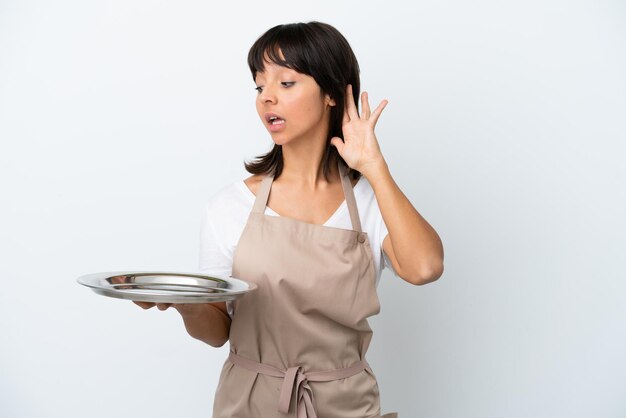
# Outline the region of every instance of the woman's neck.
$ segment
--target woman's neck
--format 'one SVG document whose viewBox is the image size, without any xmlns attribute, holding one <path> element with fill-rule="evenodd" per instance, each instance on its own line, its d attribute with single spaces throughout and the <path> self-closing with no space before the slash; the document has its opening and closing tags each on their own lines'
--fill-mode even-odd
<svg viewBox="0 0 626 418">
<path fill-rule="evenodd" d="M 294 144 L 290 144 L 282 146 L 283 166 L 279 179 L 283 179 L 284 182 L 290 183 L 295 187 L 313 191 L 318 189 L 327 187 L 329 183 L 333 183 L 339 179 L 337 167 L 333 166 L 329 176 L 330 182 L 326 180 L 321 162 L 325 152 L 326 143 L 317 142 L 319 143 L 308 142 L 306 145 L 294 146 Z"/>
</svg>

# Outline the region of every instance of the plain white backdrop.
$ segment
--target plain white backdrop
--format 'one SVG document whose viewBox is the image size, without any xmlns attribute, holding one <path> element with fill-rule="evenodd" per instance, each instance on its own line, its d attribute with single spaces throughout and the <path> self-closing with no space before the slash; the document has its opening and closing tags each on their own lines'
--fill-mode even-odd
<svg viewBox="0 0 626 418">
<path fill-rule="evenodd" d="M 626 417 L 626 287 L 623 265 L 626 242 L 626 171 L 623 161 L 626 150 L 626 7 L 622 1 L 566 0 L 405 2 L 401 1 L 232 2 L 124 0 L 102 2 L 1 0 L 0 11 L 0 416 L 8 418 L 139 417 L 210 417 L 214 392 L 229 345 L 215 349 L 188 336 L 177 311 L 143 310 L 129 302 L 100 296 L 75 283 L 81 274 L 118 270 L 197 271 L 200 219 L 204 203 L 219 187 L 248 176 L 242 162 L 268 150 L 272 141 L 256 114 L 254 85 L 246 61 L 248 49 L 264 31 L 277 24 L 316 20 L 333 24 L 350 41 L 361 66 L 362 86 L 374 104 L 389 99 L 375 131 L 396 183 L 441 236 L 445 250 L 445 273 L 436 283 L 414 287 L 385 271 L 379 287 L 382 312 L 371 320 L 374 336 L 368 358 L 379 380 L 383 412 L 398 411 L 401 418 Z"/>
</svg>

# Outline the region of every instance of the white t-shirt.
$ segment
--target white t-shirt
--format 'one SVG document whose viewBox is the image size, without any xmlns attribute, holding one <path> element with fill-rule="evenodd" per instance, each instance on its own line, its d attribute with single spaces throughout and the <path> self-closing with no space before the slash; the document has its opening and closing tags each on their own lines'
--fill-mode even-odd
<svg viewBox="0 0 626 418">
<path fill-rule="evenodd" d="M 256 197 L 242 179 L 234 182 L 224 187 L 211 196 L 206 203 L 202 217 L 200 236 L 199 269 L 202 274 L 210 274 L 230 276 L 232 272 L 232 262 L 235 249 L 253 206 Z M 353 189 L 363 231 L 367 233 L 373 253 L 373 257 L 376 274 L 376 285 L 378 285 L 383 268 L 388 267 L 397 278 L 390 261 L 382 249 L 382 243 L 388 232 L 379 209 L 373 189 L 365 177 L 361 176 Z M 341 205 L 331 217 L 326 221 L 325 226 L 347 229 L 353 229 L 345 198 Z M 265 215 L 280 216 L 266 205 Z M 232 303 L 226 302 L 229 314 L 233 317 L 233 308 Z"/>
</svg>

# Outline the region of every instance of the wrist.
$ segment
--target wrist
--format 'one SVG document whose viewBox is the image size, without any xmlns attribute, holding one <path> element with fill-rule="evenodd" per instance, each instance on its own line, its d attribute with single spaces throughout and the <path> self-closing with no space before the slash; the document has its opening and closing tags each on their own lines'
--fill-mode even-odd
<svg viewBox="0 0 626 418">
<path fill-rule="evenodd" d="M 375 161 L 369 162 L 361 166 L 358 171 L 362 173 L 368 180 L 371 183 L 374 178 L 382 176 L 388 173 L 389 169 L 387 164 L 383 157 Z"/>
</svg>

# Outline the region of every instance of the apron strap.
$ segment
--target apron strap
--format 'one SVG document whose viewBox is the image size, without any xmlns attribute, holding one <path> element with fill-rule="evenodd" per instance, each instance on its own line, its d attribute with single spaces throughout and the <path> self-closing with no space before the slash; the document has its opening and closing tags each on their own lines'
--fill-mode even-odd
<svg viewBox="0 0 626 418">
<path fill-rule="evenodd" d="M 243 357 L 231 351 L 227 360 L 236 365 L 257 373 L 260 373 L 276 377 L 283 378 L 278 404 L 278 410 L 285 414 L 289 413 L 293 392 L 296 391 L 295 402 L 295 412 L 297 418 L 317 418 L 313 392 L 308 382 L 323 382 L 342 379 L 353 376 L 365 369 L 371 370 L 366 360 L 361 360 L 354 363 L 349 367 L 333 370 L 305 373 L 303 366 L 294 366 L 284 370 Z M 390 418 L 396 418 L 391 415 Z"/>
<path fill-rule="evenodd" d="M 263 178 L 257 193 L 252 212 L 262 214 L 266 211 L 265 210 L 269 196 L 271 186 L 274 176 L 271 174 Z"/>
<path fill-rule="evenodd" d="M 338 166 L 343 188 L 344 192 L 345 199 L 348 207 L 353 229 L 358 232 L 362 232 L 362 229 L 355 198 L 353 188 L 343 164 L 338 159 Z"/>
<path fill-rule="evenodd" d="M 348 177 L 344 164 L 338 159 L 338 166 L 346 203 L 347 204 L 351 220 L 353 231 L 362 232 L 362 228 L 352 185 Z M 264 177 L 257 192 L 256 198 L 252 209 L 252 213 L 264 214 L 268 200 L 274 176 L 270 174 Z"/>
</svg>

